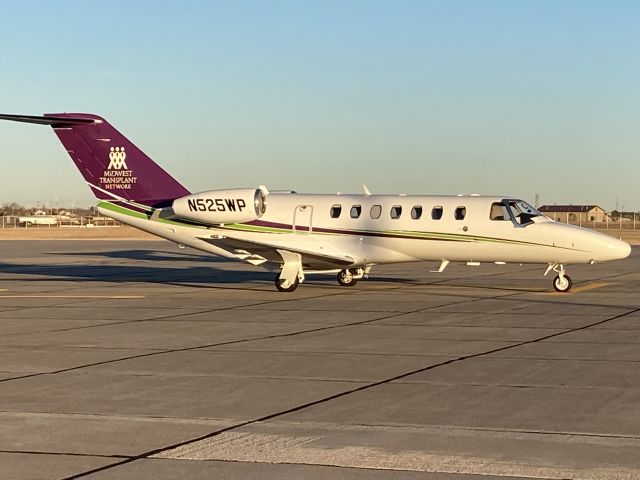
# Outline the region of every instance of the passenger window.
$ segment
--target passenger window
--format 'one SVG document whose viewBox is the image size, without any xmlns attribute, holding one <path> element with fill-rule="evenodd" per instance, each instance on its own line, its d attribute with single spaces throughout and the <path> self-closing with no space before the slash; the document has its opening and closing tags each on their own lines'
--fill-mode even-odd
<svg viewBox="0 0 640 480">
<path fill-rule="evenodd" d="M 412 219 L 417 220 L 421 218 L 422 214 L 422 206 L 414 206 L 411 211 L 411 217 Z"/>
<path fill-rule="evenodd" d="M 330 214 L 331 218 L 339 218 L 341 213 L 341 209 L 342 209 L 341 205 L 336 204 L 331 207 Z"/>
<path fill-rule="evenodd" d="M 402 207 L 398 205 L 394 205 L 391 209 L 390 214 L 391 218 L 394 219 L 399 219 L 401 215 L 402 211 Z"/>
<path fill-rule="evenodd" d="M 354 205 L 351 207 L 350 214 L 351 218 L 359 218 L 361 214 L 362 209 L 361 205 Z"/>
<path fill-rule="evenodd" d="M 465 218 L 466 212 L 466 207 L 460 206 L 455 209 L 455 219 L 458 220 L 462 220 Z"/>
<path fill-rule="evenodd" d="M 508 212 L 506 206 L 502 203 L 496 202 L 491 205 L 490 216 L 490 220 L 497 221 L 503 221 L 510 220 Z"/>
<path fill-rule="evenodd" d="M 371 219 L 378 219 L 380 218 L 382 209 L 380 205 L 374 205 L 371 207 L 370 214 Z"/>
<path fill-rule="evenodd" d="M 436 206 L 434 207 L 433 207 L 431 215 L 433 220 L 439 220 L 442 218 L 443 214 L 443 207 L 441 206 Z"/>
</svg>

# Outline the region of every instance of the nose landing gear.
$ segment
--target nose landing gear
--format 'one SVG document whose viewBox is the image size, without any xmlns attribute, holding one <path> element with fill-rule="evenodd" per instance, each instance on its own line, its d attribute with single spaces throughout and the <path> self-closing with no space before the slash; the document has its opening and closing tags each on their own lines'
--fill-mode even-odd
<svg viewBox="0 0 640 480">
<path fill-rule="evenodd" d="M 566 293 L 571 289 L 572 285 L 572 281 L 570 277 L 565 273 L 565 269 L 563 264 L 550 264 L 544 275 L 546 276 L 551 270 L 559 274 L 554 278 L 553 283 L 554 290 L 560 293 Z"/>
<path fill-rule="evenodd" d="M 559 275 L 554 278 L 553 283 L 554 289 L 558 292 L 563 293 L 567 292 L 571 289 L 572 285 L 572 281 L 570 277 L 566 275 Z"/>
</svg>

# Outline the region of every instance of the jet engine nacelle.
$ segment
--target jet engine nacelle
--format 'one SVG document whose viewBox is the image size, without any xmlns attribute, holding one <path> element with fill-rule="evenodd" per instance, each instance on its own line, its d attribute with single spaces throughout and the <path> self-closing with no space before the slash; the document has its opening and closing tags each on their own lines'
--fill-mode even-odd
<svg viewBox="0 0 640 480">
<path fill-rule="evenodd" d="M 209 224 L 241 223 L 258 219 L 263 215 L 266 209 L 266 192 L 260 189 L 235 189 L 206 191 L 179 198 L 174 200 L 172 206 L 173 211 L 176 216 Z"/>
</svg>

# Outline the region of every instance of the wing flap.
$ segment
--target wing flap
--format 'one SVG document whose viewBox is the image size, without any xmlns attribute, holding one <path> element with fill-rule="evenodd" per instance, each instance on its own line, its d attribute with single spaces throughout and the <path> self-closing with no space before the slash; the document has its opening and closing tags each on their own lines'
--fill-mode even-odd
<svg viewBox="0 0 640 480">
<path fill-rule="evenodd" d="M 328 255 L 324 253 L 302 249 L 281 245 L 270 244 L 243 239 L 237 239 L 221 236 L 209 236 L 205 237 L 197 237 L 202 240 L 217 247 L 221 248 L 237 256 L 238 258 L 253 264 L 260 264 L 266 262 L 282 263 L 282 258 L 277 249 L 299 253 L 302 257 L 303 267 L 308 269 L 321 270 L 328 270 L 348 267 L 354 263 L 353 258 L 346 256 Z"/>
</svg>

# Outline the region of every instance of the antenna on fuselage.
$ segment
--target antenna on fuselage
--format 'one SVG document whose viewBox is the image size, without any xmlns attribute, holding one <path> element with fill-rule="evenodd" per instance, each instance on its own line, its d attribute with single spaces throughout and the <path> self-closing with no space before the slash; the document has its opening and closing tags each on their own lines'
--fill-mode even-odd
<svg viewBox="0 0 640 480">
<path fill-rule="evenodd" d="M 371 196 L 372 194 L 366 184 L 362 184 L 363 191 L 365 196 Z"/>
</svg>

